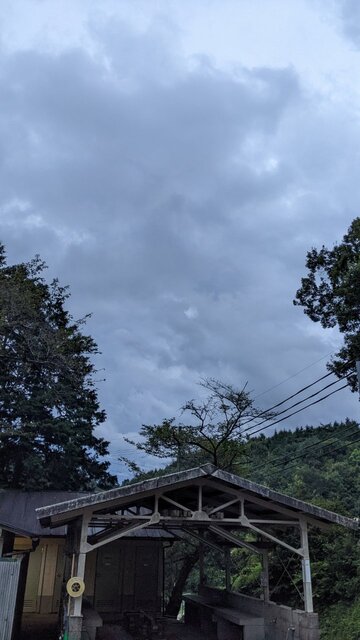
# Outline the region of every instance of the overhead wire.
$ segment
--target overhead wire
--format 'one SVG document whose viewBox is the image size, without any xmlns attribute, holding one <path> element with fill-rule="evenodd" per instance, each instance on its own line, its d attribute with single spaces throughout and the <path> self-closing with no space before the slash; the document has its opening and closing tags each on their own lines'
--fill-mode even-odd
<svg viewBox="0 0 360 640">
<path fill-rule="evenodd" d="M 321 439 L 315 443 L 311 443 L 305 446 L 300 454 L 292 457 L 289 460 L 287 456 L 281 456 L 270 461 L 271 464 L 276 463 L 273 468 L 274 470 L 296 460 L 303 459 L 306 457 L 308 450 L 316 448 L 325 449 L 327 450 L 319 455 L 319 458 L 348 446 L 360 440 L 360 438 L 353 440 L 334 449 L 330 449 L 337 442 L 330 442 L 334 438 L 334 434 Z M 323 396 L 316 401 L 307 405 L 306 405 L 297 411 L 287 415 L 283 418 L 272 422 L 268 427 L 273 426 L 277 423 L 286 419 L 306 408 L 318 403 L 348 386 L 347 384 L 324 396 Z M 351 437 L 359 433 L 359 427 L 355 427 L 357 428 L 350 433 L 346 433 L 345 437 Z M 344 376 L 336 381 L 334 382 L 338 382 L 345 378 L 349 379 L 351 376 L 356 375 L 355 373 L 348 376 Z M 319 391 L 320 392 L 336 383 L 331 383 Z M 267 427 L 263 428 L 249 434 L 253 435 Z M 285 467 L 285 471 L 294 467 L 297 465 L 291 465 L 291 467 Z M 307 399 L 318 394 L 316 393 L 305 399 Z M 349 429 L 353 428 L 353 425 L 349 425 Z M 301 404 L 301 401 L 292 405 Z M 292 408 L 288 406 L 288 410 Z M 329 444 L 323 444 L 329 442 Z"/>
<path fill-rule="evenodd" d="M 338 383 L 338 382 L 345 378 L 340 378 L 326 385 L 314 393 L 291 405 L 285 409 L 277 413 L 276 412 L 276 416 L 282 415 L 291 409 L 314 397 L 318 396 L 322 392 Z M 246 433 L 254 428 L 259 426 L 267 422 L 273 418 L 273 417 L 267 418 L 256 424 L 243 430 L 242 433 Z M 305 388 L 298 392 L 286 400 L 283 401 L 274 406 L 274 407 L 282 405 L 290 399 L 302 392 Z M 317 383 L 313 383 L 312 385 L 308 385 L 307 389 Z M 317 382 L 321 380 L 320 378 Z"/>
<path fill-rule="evenodd" d="M 252 436 L 259 432 L 271 427 L 293 416 L 310 407 L 315 405 L 338 392 L 348 387 L 348 385 L 346 384 L 341 387 L 323 396 L 315 401 L 310 403 L 291 413 L 278 420 L 276 420 L 265 426 L 252 432 L 250 435 Z"/>
<path fill-rule="evenodd" d="M 271 411 L 283 405 L 292 399 L 335 373 L 329 372 L 319 378 L 311 383 L 303 387 L 283 400 L 242 423 L 242 427 L 251 422 L 265 415 Z M 306 397 L 290 406 L 275 415 L 280 415 L 316 396 L 323 391 L 337 383 L 347 376 L 344 376 L 318 390 L 318 391 Z M 329 353 L 300 370 L 285 380 L 257 396 L 263 395 L 268 391 L 279 386 L 288 380 L 298 375 L 305 370 L 316 364 L 332 353 Z M 267 422 L 273 418 L 273 416 L 271 416 L 254 425 L 243 430 L 242 434 L 247 432 Z M 122 449 L 109 454 L 109 457 L 114 457 L 118 454 L 123 455 L 129 452 Z M 267 425 L 264 429 L 272 426 L 278 422 L 283 420 L 279 420 Z M 333 394 L 329 394 L 318 400 L 320 401 L 328 397 Z M 249 435 L 252 435 L 259 432 L 261 430 L 256 430 Z M 284 419 L 299 412 L 299 411 L 284 417 Z M 313 405 L 312 403 L 302 408 L 301 410 Z"/>
<path fill-rule="evenodd" d="M 311 363 L 300 370 L 291 375 L 287 378 L 271 387 L 262 392 L 254 397 L 254 400 L 277 388 L 291 379 L 298 376 L 301 373 L 310 368 L 321 361 L 330 356 L 334 353 L 332 352 L 328 352 L 330 353 L 326 354 L 317 360 Z"/>
<path fill-rule="evenodd" d="M 323 387 L 314 393 L 291 405 L 276 415 L 277 416 L 286 413 L 284 417 L 271 422 L 262 428 L 256 428 L 268 422 L 273 418 L 266 418 L 260 422 L 243 430 L 241 434 L 251 431 L 250 437 L 287 419 L 297 414 L 306 409 L 319 403 L 338 392 L 346 388 L 348 383 L 314 401 L 289 414 L 286 412 L 297 406 L 316 396 L 349 376 L 343 376 Z M 314 386 L 335 373 L 329 372 L 321 377 L 292 394 L 285 399 L 246 421 L 242 426 L 265 415 L 274 409 L 280 407 L 310 388 Z M 274 386 L 255 397 L 254 399 L 259 397 L 298 375 L 305 370 L 316 364 L 330 355 L 330 353 L 297 372 L 280 383 Z M 304 457 L 303 453 L 298 456 L 293 457 L 289 460 L 279 457 L 269 462 L 275 462 L 279 463 L 275 467 Z M 306 450 L 317 447 L 323 446 L 323 442 L 331 440 L 333 435 L 317 442 L 305 446 Z M 126 452 L 119 450 L 109 454 L 109 458 L 115 458 L 117 454 L 122 454 Z M 348 446 L 358 440 L 356 440 L 341 446 Z M 291 467 L 287 467 L 286 470 L 292 468 L 297 465 L 292 465 Z M 147 457 L 142 454 L 139 458 Z M 332 445 L 324 445 L 327 448 Z M 355 432 L 348 436 L 355 435 Z"/>
<path fill-rule="evenodd" d="M 337 451 L 348 447 L 359 442 L 360 442 L 360 437 L 349 442 L 345 443 L 334 449 L 330 449 L 330 451 L 327 451 L 322 453 L 316 458 L 317 460 L 320 458 L 324 457 L 326 455 L 331 455 Z M 283 471 L 288 471 L 293 468 L 298 466 L 295 464 L 293 464 L 288 467 L 284 467 Z M 294 457 L 291 461 L 295 460 L 295 458 Z"/>
<path fill-rule="evenodd" d="M 325 441 L 330 443 L 324 446 L 325 450 L 338 442 L 328 442 L 334 440 L 334 434 L 323 439 L 318 440 L 317 442 L 308 444 L 303 447 L 302 451 L 299 455 L 293 456 L 290 458 L 286 456 L 280 456 L 270 461 L 271 464 L 276 463 L 275 467 L 291 462 L 295 460 L 300 459 L 307 455 L 302 452 L 305 450 L 313 449 L 318 447 L 322 448 Z M 357 425 L 356 429 L 349 433 L 344 434 L 344 437 L 348 438 L 354 435 L 359 434 L 360 436 L 360 429 Z M 346 428 L 353 428 L 353 425 L 350 425 Z"/>
</svg>

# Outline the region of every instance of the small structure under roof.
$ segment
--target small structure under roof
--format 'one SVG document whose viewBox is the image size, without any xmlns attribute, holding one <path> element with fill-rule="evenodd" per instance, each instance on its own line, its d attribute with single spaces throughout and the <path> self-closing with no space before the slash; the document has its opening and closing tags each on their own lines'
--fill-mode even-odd
<svg viewBox="0 0 360 640">
<path fill-rule="evenodd" d="M 202 547 L 206 545 L 226 550 L 230 547 L 243 547 L 262 556 L 263 568 L 264 602 L 269 602 L 268 561 L 269 545 L 279 545 L 298 555 L 302 560 L 305 613 L 311 616 L 313 609 L 309 548 L 308 541 L 308 525 L 323 528 L 338 525 L 357 530 L 359 525 L 357 520 L 345 517 L 277 492 L 263 486 L 217 468 L 209 464 L 200 467 L 152 479 L 103 492 L 91 494 L 37 509 L 37 516 L 44 527 L 56 527 L 68 525 L 73 546 L 74 560 L 72 567 L 72 576 L 84 578 L 86 556 L 91 551 L 140 530 L 163 529 L 175 536 L 187 536 L 198 541 Z M 70 600 L 69 628 L 71 639 L 79 640 L 81 632 L 81 597 Z M 298 531 L 299 545 L 293 546 L 285 540 L 282 531 L 292 528 Z M 313 635 L 306 635 L 313 640 L 319 636 L 312 619 Z M 244 533 L 252 532 L 256 540 L 250 543 Z"/>
</svg>

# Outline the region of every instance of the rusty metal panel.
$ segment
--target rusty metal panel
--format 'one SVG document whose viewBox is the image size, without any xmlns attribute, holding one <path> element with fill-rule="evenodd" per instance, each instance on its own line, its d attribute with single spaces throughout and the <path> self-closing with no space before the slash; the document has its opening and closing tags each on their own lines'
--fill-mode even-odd
<svg viewBox="0 0 360 640">
<path fill-rule="evenodd" d="M 12 640 L 13 631 L 16 621 L 15 616 L 19 581 L 22 557 L 14 559 L 9 559 L 1 558 L 0 561 L 0 640 Z"/>
</svg>

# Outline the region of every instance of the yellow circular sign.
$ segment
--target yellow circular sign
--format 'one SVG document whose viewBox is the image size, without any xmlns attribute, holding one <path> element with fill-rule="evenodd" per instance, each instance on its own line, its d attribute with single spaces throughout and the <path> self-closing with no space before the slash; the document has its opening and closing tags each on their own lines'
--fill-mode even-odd
<svg viewBox="0 0 360 640">
<path fill-rule="evenodd" d="M 77 598 L 75 597 L 80 597 L 83 593 L 85 589 L 85 585 L 83 579 L 79 577 L 73 577 L 68 580 L 68 581 L 66 585 L 67 593 L 72 597 Z"/>
</svg>

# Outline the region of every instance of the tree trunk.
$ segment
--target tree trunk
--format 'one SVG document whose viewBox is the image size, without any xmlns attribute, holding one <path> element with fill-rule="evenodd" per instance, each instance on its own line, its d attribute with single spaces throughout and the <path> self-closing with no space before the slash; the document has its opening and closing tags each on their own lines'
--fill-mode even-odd
<svg viewBox="0 0 360 640">
<path fill-rule="evenodd" d="M 175 617 L 178 615 L 180 608 L 182 599 L 182 595 L 189 575 L 199 558 L 199 550 L 197 547 L 194 552 L 187 555 L 182 565 L 178 576 L 173 588 L 165 611 L 165 615 Z"/>
</svg>

